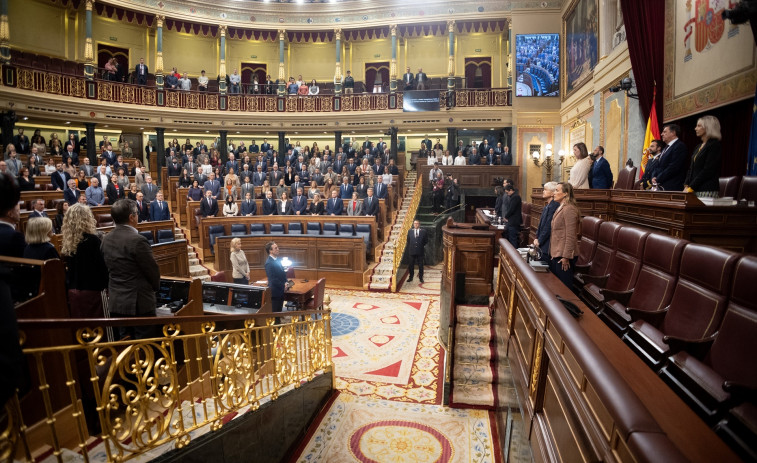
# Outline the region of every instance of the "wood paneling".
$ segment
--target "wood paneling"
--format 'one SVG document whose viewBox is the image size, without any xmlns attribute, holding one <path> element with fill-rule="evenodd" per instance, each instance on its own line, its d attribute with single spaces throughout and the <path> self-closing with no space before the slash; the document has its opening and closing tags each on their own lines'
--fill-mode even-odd
<svg viewBox="0 0 757 463">
<path fill-rule="evenodd" d="M 493 189 L 494 187 L 492 183 L 495 178 L 512 178 L 516 185 L 520 185 L 520 166 L 440 166 L 445 175 L 452 174 L 454 178 L 458 178 L 458 183 L 462 189 Z M 418 176 L 424 180 L 423 184 L 425 188 L 429 188 L 428 178 L 433 166 L 418 165 Z"/>
<path fill-rule="evenodd" d="M 153 255 L 160 268 L 160 273 L 162 277 L 168 276 L 186 278 L 190 277 L 187 249 L 187 240 L 176 241 L 153 245 L 152 247 Z"/>
</svg>

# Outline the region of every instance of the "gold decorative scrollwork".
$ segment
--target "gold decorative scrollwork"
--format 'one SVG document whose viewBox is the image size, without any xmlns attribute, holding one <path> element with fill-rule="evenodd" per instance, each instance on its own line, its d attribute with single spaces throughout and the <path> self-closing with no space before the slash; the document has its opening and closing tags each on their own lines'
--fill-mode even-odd
<svg viewBox="0 0 757 463">
<path fill-rule="evenodd" d="M 543 349 L 543 344 L 544 340 L 542 334 L 536 334 L 536 343 L 534 349 L 534 359 L 533 361 L 529 387 L 529 395 L 533 401 L 535 400 L 539 377 L 541 372 Z"/>
<path fill-rule="evenodd" d="M 494 104 L 497 106 L 508 106 L 508 90 L 491 90 L 494 98 Z"/>
<path fill-rule="evenodd" d="M 45 91 L 48 93 L 59 94 L 61 93 L 61 76 L 56 74 L 44 74 L 45 87 Z"/>
<path fill-rule="evenodd" d="M 265 111 L 268 112 L 275 112 L 277 109 L 277 103 L 276 98 L 266 98 L 265 101 Z"/>
<path fill-rule="evenodd" d="M 305 99 L 304 97 L 304 111 L 309 112 L 313 112 L 315 109 L 315 102 L 316 102 L 315 98 L 310 97 L 306 97 Z"/>
<path fill-rule="evenodd" d="M 371 96 L 366 94 L 365 94 L 358 96 L 358 104 L 359 110 L 363 111 L 372 109 L 371 108 Z"/>
<path fill-rule="evenodd" d="M 93 328 L 86 327 L 77 330 L 76 335 L 77 342 L 83 345 L 93 344 L 101 341 L 104 333 L 104 331 L 101 327 L 97 327 Z"/>
<path fill-rule="evenodd" d="M 458 107 L 468 107 L 469 105 L 469 96 L 470 92 L 468 91 L 458 91 L 456 92 L 455 93 L 455 106 Z"/>
<path fill-rule="evenodd" d="M 196 93 L 190 93 L 186 95 L 186 100 L 187 104 L 186 105 L 187 109 L 200 109 L 200 95 Z"/>
<path fill-rule="evenodd" d="M 349 95 L 350 96 L 343 96 L 341 100 L 342 108 L 343 111 L 352 111 L 353 109 L 353 96 Z"/>
<path fill-rule="evenodd" d="M 309 332 L 309 342 L 311 354 L 310 358 L 311 362 L 309 375 L 312 377 L 313 373 L 326 367 L 329 361 L 326 350 L 326 338 L 324 325 L 324 321 L 318 321 L 315 325 Z"/>
<path fill-rule="evenodd" d="M 228 107 L 230 111 L 239 111 L 240 109 L 240 101 L 241 97 L 239 96 L 233 95 L 228 97 Z"/>
<path fill-rule="evenodd" d="M 234 410 L 254 401 L 255 394 L 254 385 L 254 373 L 256 366 L 253 356 L 249 338 L 242 332 L 234 332 L 223 337 L 215 347 L 215 354 L 212 365 L 212 380 L 215 394 L 218 398 L 217 403 L 223 410 Z"/>
<path fill-rule="evenodd" d="M 288 97 L 286 100 L 285 108 L 287 112 L 296 112 L 297 110 L 297 97 Z"/>
<path fill-rule="evenodd" d="M 218 110 L 219 106 L 219 104 L 218 95 L 213 94 L 215 95 L 206 95 L 206 109 L 211 110 Z"/>
<path fill-rule="evenodd" d="M 292 383 L 297 379 L 296 375 L 297 369 L 297 349 L 295 337 L 295 327 L 291 325 L 285 325 L 275 330 L 273 350 L 274 348 L 274 369 L 279 388 Z"/>
<path fill-rule="evenodd" d="M 163 335 L 166 337 L 174 337 L 179 335 L 180 333 L 180 325 L 178 324 L 169 323 L 169 324 L 164 325 L 162 329 Z"/>
<path fill-rule="evenodd" d="M 490 92 L 482 91 L 476 91 L 475 93 L 474 91 L 475 101 L 475 106 L 480 107 L 484 107 L 489 105 L 488 99 L 489 93 Z"/>
<path fill-rule="evenodd" d="M 388 95 L 384 94 L 381 94 L 376 96 L 376 109 L 379 110 L 384 110 L 388 109 Z"/>
<path fill-rule="evenodd" d="M 202 333 L 209 333 L 215 331 L 216 326 L 215 322 L 211 321 L 209 322 L 205 322 L 200 325 L 200 330 L 201 328 Z"/>
</svg>

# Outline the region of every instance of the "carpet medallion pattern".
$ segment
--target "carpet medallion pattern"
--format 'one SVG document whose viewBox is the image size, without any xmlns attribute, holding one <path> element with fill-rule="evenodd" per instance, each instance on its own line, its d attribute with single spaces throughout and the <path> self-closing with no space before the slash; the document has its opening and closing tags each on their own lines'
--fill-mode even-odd
<svg viewBox="0 0 757 463">
<path fill-rule="evenodd" d="M 336 463 L 359 462 L 394 463 L 427 462 L 468 462 L 487 463 L 496 461 L 496 436 L 492 435 L 491 416 L 488 411 L 455 409 L 440 406 L 403 403 L 359 397 L 341 393 L 321 417 L 309 441 L 297 458 L 297 462 L 323 462 Z"/>
</svg>

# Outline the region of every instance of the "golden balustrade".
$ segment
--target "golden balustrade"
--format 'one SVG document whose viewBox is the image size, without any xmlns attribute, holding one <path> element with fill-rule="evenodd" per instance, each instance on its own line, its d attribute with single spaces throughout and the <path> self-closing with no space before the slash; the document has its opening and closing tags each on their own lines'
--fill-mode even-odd
<svg viewBox="0 0 757 463">
<path fill-rule="evenodd" d="M 293 95 L 289 96 L 236 94 L 222 95 L 215 93 L 188 91 L 161 90 L 151 87 L 101 80 L 89 80 L 84 77 L 3 64 L 2 86 L 56 95 L 124 104 L 194 110 L 223 110 L 231 112 L 289 112 L 293 113 L 314 112 L 397 110 L 403 108 L 403 93 L 368 93 L 344 95 L 339 96 L 330 94 L 306 96 Z M 512 93 L 510 88 L 496 89 L 459 89 L 454 91 L 455 107 L 502 107 L 512 105 Z M 448 95 L 447 90 L 440 90 L 440 108 L 446 107 Z M 226 104 L 221 104 L 222 99 L 226 99 Z"/>
<path fill-rule="evenodd" d="M 35 424 L 24 421 L 26 407 L 17 395 L 8 401 L 0 435 L 0 461 L 38 461 L 39 449 L 49 447 L 48 457 L 60 461 L 67 451 L 78 452 L 86 462 L 93 456 L 94 447 L 103 448 L 108 461 L 128 461 L 167 443 L 181 449 L 192 440 L 192 432 L 201 428 L 212 431 L 222 428 L 224 417 L 243 408 L 257 409 L 264 398 L 274 400 L 289 389 L 332 369 L 329 297 L 324 298 L 324 310 L 291 312 L 292 322 L 276 325 L 269 314 L 246 317 L 236 316 L 198 316 L 176 317 L 183 325 L 200 329 L 184 331 L 177 322 L 163 325 L 161 338 L 105 342 L 103 326 L 77 329 L 76 336 L 78 344 L 24 349 L 44 404 L 45 418 Z M 61 409 L 55 410 L 50 392 L 56 389 L 68 390 L 69 402 Z M 50 383 L 45 379 L 53 369 L 65 371 L 65 384 Z M 89 436 L 87 417 L 95 417 L 101 431 L 98 436 Z M 216 321 L 226 324 L 230 317 L 243 328 L 216 330 Z M 92 438 L 101 440 L 93 446 Z"/>
<path fill-rule="evenodd" d="M 392 273 L 394 277 L 392 280 L 392 292 L 396 292 L 399 278 L 398 272 L 407 243 L 407 236 L 412 225 L 420 203 L 423 191 L 423 178 L 421 175 L 417 180 L 415 190 L 408 209 L 406 213 L 404 221 L 395 246 L 393 258 L 393 269 Z"/>
</svg>

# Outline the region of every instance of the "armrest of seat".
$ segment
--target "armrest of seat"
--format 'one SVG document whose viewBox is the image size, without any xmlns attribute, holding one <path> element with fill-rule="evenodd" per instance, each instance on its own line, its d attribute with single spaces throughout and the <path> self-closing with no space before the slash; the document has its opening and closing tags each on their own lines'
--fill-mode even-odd
<svg viewBox="0 0 757 463">
<path fill-rule="evenodd" d="M 615 291 L 603 288 L 600 291 L 606 301 L 614 300 L 623 305 L 627 306 L 634 291 Z"/>
<path fill-rule="evenodd" d="M 587 273 L 591 266 L 591 262 L 587 264 L 581 265 L 575 265 L 574 272 L 577 273 Z"/>
<path fill-rule="evenodd" d="M 609 274 L 600 276 L 594 276 L 587 274 L 582 274 L 582 278 L 585 283 L 592 283 L 601 288 L 604 287 L 610 275 Z"/>
<path fill-rule="evenodd" d="M 684 350 L 693 356 L 701 360 L 707 352 L 714 341 L 717 334 L 716 333 L 706 338 L 700 339 L 685 339 L 667 335 L 663 336 L 663 341 L 667 343 L 670 348 L 671 355 Z"/>
<path fill-rule="evenodd" d="M 668 311 L 669 307 L 656 311 L 646 311 L 628 307 L 626 311 L 634 322 L 640 320 L 645 321 L 655 326 L 659 326 L 659 324 L 663 319 Z"/>
</svg>

